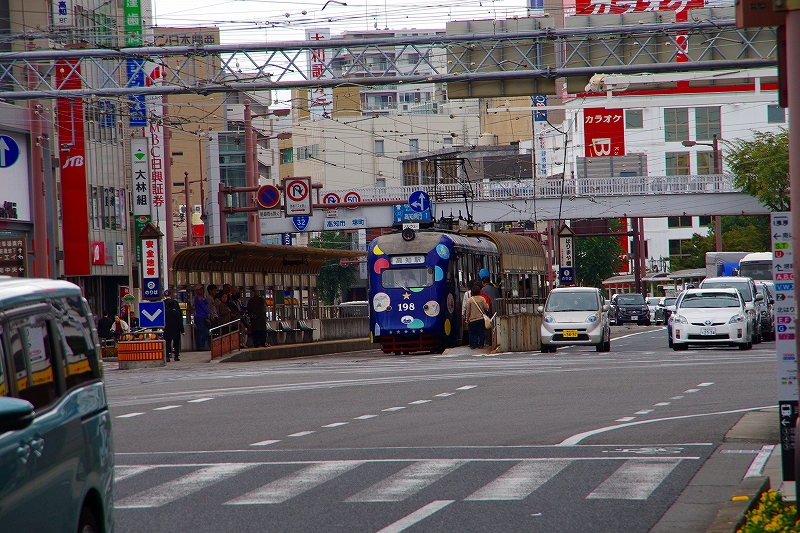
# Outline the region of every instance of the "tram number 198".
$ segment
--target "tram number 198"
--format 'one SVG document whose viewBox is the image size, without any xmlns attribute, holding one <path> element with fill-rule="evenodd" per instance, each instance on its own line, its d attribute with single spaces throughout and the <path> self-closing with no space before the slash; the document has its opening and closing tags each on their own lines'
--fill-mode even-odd
<svg viewBox="0 0 800 533">
<path fill-rule="evenodd" d="M 398 306 L 398 310 L 401 311 L 408 311 L 416 309 L 414 303 L 400 303 Z"/>
</svg>

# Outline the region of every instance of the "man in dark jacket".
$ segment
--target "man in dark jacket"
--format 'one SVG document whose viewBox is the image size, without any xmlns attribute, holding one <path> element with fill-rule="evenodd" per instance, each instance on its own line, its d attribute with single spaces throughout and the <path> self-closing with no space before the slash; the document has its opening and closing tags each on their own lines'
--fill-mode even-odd
<svg viewBox="0 0 800 533">
<path fill-rule="evenodd" d="M 108 312 L 105 312 L 102 318 L 99 319 L 97 327 L 98 335 L 101 339 L 114 339 L 114 332 L 111 330 L 114 325 L 114 320 L 110 316 Z"/>
<path fill-rule="evenodd" d="M 165 315 L 164 338 L 166 341 L 166 361 L 169 362 L 172 354 L 176 362 L 180 360 L 181 336 L 185 332 L 183 313 L 179 306 L 178 302 L 170 298 L 164 300 L 165 310 Z"/>
<path fill-rule="evenodd" d="M 254 289 L 252 297 L 248 300 L 246 308 L 250 323 L 254 347 L 264 347 L 266 343 L 267 330 L 266 325 L 266 302 L 259 289 Z"/>
</svg>

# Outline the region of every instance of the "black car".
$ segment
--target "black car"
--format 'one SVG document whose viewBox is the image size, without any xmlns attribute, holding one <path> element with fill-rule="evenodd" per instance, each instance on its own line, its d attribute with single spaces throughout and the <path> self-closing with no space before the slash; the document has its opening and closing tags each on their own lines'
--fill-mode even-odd
<svg viewBox="0 0 800 533">
<path fill-rule="evenodd" d="M 610 301 L 609 318 L 612 323 L 619 325 L 629 322 L 635 322 L 641 325 L 650 325 L 650 318 L 649 309 L 642 295 L 637 293 L 619 293 L 613 295 Z"/>
</svg>

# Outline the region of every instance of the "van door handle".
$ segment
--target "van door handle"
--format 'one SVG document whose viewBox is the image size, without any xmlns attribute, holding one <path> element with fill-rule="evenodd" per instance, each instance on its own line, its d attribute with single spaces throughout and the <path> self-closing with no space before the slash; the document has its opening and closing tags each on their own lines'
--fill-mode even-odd
<svg viewBox="0 0 800 533">
<path fill-rule="evenodd" d="M 31 446 L 25 443 L 21 443 L 17 450 L 18 457 L 21 464 L 27 464 L 31 453 Z"/>
<path fill-rule="evenodd" d="M 34 439 L 30 442 L 30 446 L 32 451 L 37 457 L 41 457 L 43 452 L 45 441 L 42 437 Z"/>
</svg>

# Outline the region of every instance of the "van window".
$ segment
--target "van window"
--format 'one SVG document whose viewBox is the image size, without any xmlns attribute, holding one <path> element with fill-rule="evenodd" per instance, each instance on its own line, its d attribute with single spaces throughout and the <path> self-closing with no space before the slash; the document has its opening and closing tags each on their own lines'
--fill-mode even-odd
<svg viewBox="0 0 800 533">
<path fill-rule="evenodd" d="M 9 388 L 6 383 L 6 374 L 4 366 L 5 364 L 5 359 L 3 339 L 3 330 L 0 326 L 0 396 L 6 396 L 9 392 Z"/>
<path fill-rule="evenodd" d="M 16 376 L 19 398 L 29 401 L 37 411 L 50 404 L 57 398 L 52 349 L 46 321 L 35 317 L 29 317 L 16 323 L 16 328 L 11 331 L 10 342 Z"/>
<path fill-rule="evenodd" d="M 567 311 L 598 311 L 598 299 L 596 293 L 584 292 L 552 291 L 548 298 L 545 310 L 550 312 Z"/>
<path fill-rule="evenodd" d="M 85 315 L 80 299 L 72 298 L 66 300 L 56 299 L 52 301 L 53 305 L 59 312 L 60 319 L 55 322 L 61 338 L 62 351 L 64 356 L 62 363 L 67 389 L 80 385 L 99 377 L 96 348 L 91 333 L 91 328 Z"/>
</svg>

